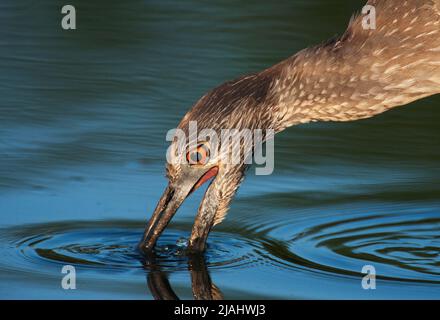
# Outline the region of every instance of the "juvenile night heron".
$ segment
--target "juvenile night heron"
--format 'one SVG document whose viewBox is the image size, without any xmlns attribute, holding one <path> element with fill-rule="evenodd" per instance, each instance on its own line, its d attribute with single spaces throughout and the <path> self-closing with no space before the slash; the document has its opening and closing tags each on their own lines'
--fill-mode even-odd
<svg viewBox="0 0 440 320">
<path fill-rule="evenodd" d="M 197 121 L 199 129 L 210 128 L 217 130 L 226 128 L 273 129 L 276 133 L 293 125 L 315 121 L 349 121 L 368 118 L 391 109 L 440 92 L 440 0 L 370 0 L 367 4 L 374 7 L 376 16 L 376 29 L 365 28 L 365 15 L 359 15 L 352 18 L 346 31 L 341 37 L 301 51 L 285 60 L 261 72 L 242 77 L 225 83 L 204 95 L 182 119 L 178 127 L 187 133 L 189 121 Z M 168 185 L 157 206 L 146 228 L 140 247 L 144 252 L 153 249 L 158 238 L 186 197 L 203 183 L 213 178 L 200 205 L 188 244 L 189 251 L 204 251 L 207 238 L 212 227 L 224 219 L 231 201 L 244 176 L 246 163 L 230 164 L 208 158 L 206 147 L 202 144 L 186 156 L 195 161 L 191 164 L 167 164 Z"/>
</svg>

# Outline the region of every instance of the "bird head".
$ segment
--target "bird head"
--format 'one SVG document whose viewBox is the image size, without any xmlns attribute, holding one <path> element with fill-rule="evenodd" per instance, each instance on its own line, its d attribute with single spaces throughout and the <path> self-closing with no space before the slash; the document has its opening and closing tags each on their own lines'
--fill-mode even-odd
<svg viewBox="0 0 440 320">
<path fill-rule="evenodd" d="M 188 244 L 188 251 L 200 252 L 204 251 L 208 235 L 212 227 L 222 221 L 226 214 L 230 203 L 244 176 L 245 169 L 249 166 L 246 161 L 252 153 L 252 129 L 258 127 L 267 114 L 259 114 L 264 109 L 255 107 L 263 102 L 270 87 L 262 88 L 267 82 L 254 76 L 249 76 L 228 82 L 213 90 L 200 99 L 181 121 L 177 129 L 171 134 L 172 140 L 167 153 L 166 175 L 168 179 L 168 184 L 159 201 L 146 227 L 144 235 L 139 248 L 144 251 L 151 251 L 154 247 L 157 240 L 185 199 L 194 191 L 205 183 L 210 182 L 199 207 Z M 197 126 L 194 131 L 191 126 Z M 251 134 L 246 136 L 243 132 Z"/>
</svg>

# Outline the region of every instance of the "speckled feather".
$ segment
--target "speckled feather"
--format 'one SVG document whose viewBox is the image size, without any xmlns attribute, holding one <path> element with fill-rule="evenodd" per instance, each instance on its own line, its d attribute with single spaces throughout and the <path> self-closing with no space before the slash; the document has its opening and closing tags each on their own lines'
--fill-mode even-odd
<svg viewBox="0 0 440 320">
<path fill-rule="evenodd" d="M 278 132 L 292 125 L 314 121 L 349 121 L 367 118 L 427 96 L 440 93 L 440 0 L 371 0 L 367 2 L 376 8 L 376 29 L 371 30 L 362 28 L 362 15 L 353 16 L 344 34 L 340 37 L 301 51 L 293 56 L 261 72 L 236 79 L 223 84 L 204 95 L 185 116 L 178 127 L 187 131 L 189 121 L 197 121 L 199 129 L 208 128 L 219 130 L 226 128 L 273 129 Z M 220 169 L 217 177 L 210 186 L 218 202 L 210 204 L 216 207 L 215 224 L 221 222 L 225 216 L 230 202 L 243 178 L 244 165 L 231 165 L 219 163 Z M 174 178 L 179 175 L 180 166 L 167 165 L 169 177 Z"/>
<path fill-rule="evenodd" d="M 403 105 L 424 97 L 440 92 L 440 30 L 439 1 L 414 0 L 402 1 L 386 1 L 374 0 L 367 3 L 376 7 L 377 21 L 377 28 L 373 30 L 362 28 L 362 15 L 352 19 L 346 32 L 339 38 L 324 44 L 304 50 L 275 67 L 280 69 L 280 75 L 275 80 L 273 90 L 277 92 L 276 115 L 277 130 L 281 130 L 295 124 L 313 121 L 348 121 L 368 118 L 397 106 Z"/>
</svg>

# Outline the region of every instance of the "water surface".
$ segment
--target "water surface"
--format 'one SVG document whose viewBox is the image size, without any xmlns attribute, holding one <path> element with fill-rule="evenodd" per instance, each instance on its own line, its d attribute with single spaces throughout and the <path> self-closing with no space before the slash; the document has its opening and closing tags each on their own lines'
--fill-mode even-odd
<svg viewBox="0 0 440 320">
<path fill-rule="evenodd" d="M 62 2 L 5 0 L 0 5 L 0 226 L 0 298 L 72 299 L 76 298 L 147 299 L 177 296 L 181 298 L 270 298 L 293 299 L 316 298 L 440 298 L 440 161 L 439 97 L 431 97 L 370 119 L 351 123 L 316 123 L 291 128 L 276 136 L 275 172 L 270 176 L 253 176 L 252 170 L 242 186 L 224 223 L 215 228 L 209 239 L 206 255 L 202 258 L 187 256 L 181 239 L 188 237 L 203 190 L 198 191 L 186 201 L 161 239 L 155 257 L 142 257 L 135 249 L 145 223 L 165 187 L 164 168 L 167 130 L 174 127 L 192 104 L 209 89 L 228 79 L 266 68 L 305 47 L 322 41 L 343 31 L 352 12 L 362 6 L 362 1 L 291 1 L 239 3 L 235 1 L 133 1 L 128 4 L 115 1 L 71 1 L 78 13 L 77 31 L 63 31 L 60 27 Z M 77 289 L 68 291 L 61 289 L 62 267 L 67 264 L 77 268 Z M 364 265 L 373 265 L 377 272 L 376 290 L 362 290 L 362 269 Z"/>
</svg>

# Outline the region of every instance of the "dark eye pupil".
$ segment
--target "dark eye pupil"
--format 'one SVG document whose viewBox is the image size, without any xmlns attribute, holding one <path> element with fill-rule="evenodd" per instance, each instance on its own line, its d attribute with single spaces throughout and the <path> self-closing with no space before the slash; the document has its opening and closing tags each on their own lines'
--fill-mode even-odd
<svg viewBox="0 0 440 320">
<path fill-rule="evenodd" d="M 209 158 L 209 150 L 205 145 L 201 144 L 196 149 L 192 151 L 187 153 L 187 159 L 190 163 L 191 164 L 203 164 L 203 165 L 207 163 Z"/>
<path fill-rule="evenodd" d="M 202 159 L 202 154 L 199 152 L 193 152 L 191 155 L 191 161 L 195 163 L 197 163 L 201 161 Z"/>
</svg>

